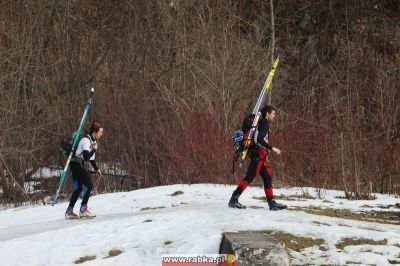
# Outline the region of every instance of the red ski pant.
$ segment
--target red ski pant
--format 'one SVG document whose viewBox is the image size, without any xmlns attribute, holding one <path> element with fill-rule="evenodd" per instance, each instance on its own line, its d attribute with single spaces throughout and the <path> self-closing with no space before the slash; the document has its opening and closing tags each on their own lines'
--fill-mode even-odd
<svg viewBox="0 0 400 266">
<path fill-rule="evenodd" d="M 272 182 L 271 169 L 269 165 L 267 166 L 265 165 L 266 159 L 267 154 L 268 156 L 268 151 L 259 147 L 257 150 L 257 158 L 252 158 L 250 163 L 245 177 L 239 184 L 236 190 L 235 190 L 234 194 L 240 195 L 254 179 L 259 172 L 263 180 L 264 184 L 264 188 L 265 194 L 268 199 L 272 199 L 273 197 Z"/>
</svg>

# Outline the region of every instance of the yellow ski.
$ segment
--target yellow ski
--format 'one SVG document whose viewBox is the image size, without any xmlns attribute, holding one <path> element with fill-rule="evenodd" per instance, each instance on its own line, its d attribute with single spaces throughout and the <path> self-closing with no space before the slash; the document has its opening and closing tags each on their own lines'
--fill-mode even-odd
<svg viewBox="0 0 400 266">
<path fill-rule="evenodd" d="M 278 65 L 279 61 L 279 56 L 278 56 L 273 65 L 270 71 L 267 79 L 263 87 L 259 97 L 255 106 L 252 113 L 256 116 L 255 117 L 253 121 L 252 127 L 248 134 L 248 136 L 245 136 L 247 140 L 241 157 L 240 166 L 242 166 L 247 155 L 248 151 L 253 139 L 256 127 L 257 127 L 259 118 L 261 114 L 260 114 L 259 110 L 262 105 L 271 86 L 273 76 Z"/>
</svg>

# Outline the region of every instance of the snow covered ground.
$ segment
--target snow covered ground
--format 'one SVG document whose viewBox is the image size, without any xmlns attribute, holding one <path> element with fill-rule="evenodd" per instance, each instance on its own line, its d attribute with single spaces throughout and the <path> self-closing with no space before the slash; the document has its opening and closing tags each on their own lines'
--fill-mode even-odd
<svg viewBox="0 0 400 266">
<path fill-rule="evenodd" d="M 227 208 L 227 203 L 235 186 L 206 184 L 196 185 L 175 185 L 118 193 L 98 195 L 91 198 L 88 204 L 99 217 L 89 220 L 64 220 L 64 212 L 67 206 L 66 202 L 53 206 L 38 206 L 9 209 L 0 211 L 0 256 L 2 265 L 74 265 L 75 261 L 84 256 L 97 256 L 92 260 L 84 262 L 84 265 L 161 265 L 162 254 L 207 254 L 218 253 L 222 232 L 229 231 L 250 230 L 281 231 L 295 236 L 324 239 L 323 249 L 319 246 L 310 247 L 298 252 L 290 251 L 293 265 L 303 264 L 318 265 L 324 264 L 339 265 L 392 265 L 400 260 L 400 224 L 387 224 L 354 220 L 311 214 L 294 208 L 314 206 L 338 209 L 347 209 L 354 212 L 367 211 L 400 211 L 395 205 L 400 199 L 384 195 L 377 194 L 377 199 L 369 201 L 350 201 L 338 198 L 344 193 L 336 191 L 324 191 L 323 199 L 278 200 L 293 209 L 274 212 L 268 210 L 266 203 L 256 198 L 263 196 L 263 189 L 255 187 L 248 188 L 239 200 L 250 208 L 243 210 Z M 335 246 L 345 238 L 364 239 L 379 241 L 386 240 L 386 244 L 370 245 L 350 245 L 340 249 Z M 305 191 L 315 197 L 314 188 L 275 189 L 275 195 L 303 195 Z M 106 258 L 111 250 L 123 251 L 119 255 Z M 177 191 L 184 192 L 174 196 L 170 195 Z M 381 208 L 390 205 L 388 209 Z"/>
</svg>

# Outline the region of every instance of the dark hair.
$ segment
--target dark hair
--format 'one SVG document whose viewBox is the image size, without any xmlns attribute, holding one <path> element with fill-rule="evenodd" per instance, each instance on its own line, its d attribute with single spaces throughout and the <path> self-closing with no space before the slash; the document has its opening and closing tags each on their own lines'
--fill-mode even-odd
<svg viewBox="0 0 400 266">
<path fill-rule="evenodd" d="M 268 112 L 269 114 L 273 112 L 274 110 L 276 113 L 276 109 L 272 106 L 268 105 L 264 107 L 263 107 L 261 111 L 262 117 L 265 117 Z"/>
<path fill-rule="evenodd" d="M 90 134 L 95 133 L 93 132 L 98 132 L 101 127 L 102 129 L 102 124 L 101 126 L 100 122 L 93 122 L 90 127 Z"/>
</svg>

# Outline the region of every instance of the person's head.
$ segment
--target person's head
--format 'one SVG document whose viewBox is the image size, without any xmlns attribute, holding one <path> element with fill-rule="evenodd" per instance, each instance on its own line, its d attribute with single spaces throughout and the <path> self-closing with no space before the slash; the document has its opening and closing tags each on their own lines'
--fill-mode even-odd
<svg viewBox="0 0 400 266">
<path fill-rule="evenodd" d="M 263 117 L 269 121 L 271 122 L 275 119 L 276 113 L 276 109 L 272 106 L 268 105 L 263 108 L 262 108 L 261 112 L 262 116 Z"/>
<path fill-rule="evenodd" d="M 90 127 L 90 133 L 93 137 L 97 139 L 97 140 L 101 138 L 103 134 L 103 129 L 102 125 L 98 122 L 93 122 Z"/>
</svg>

